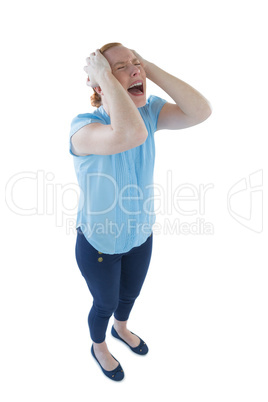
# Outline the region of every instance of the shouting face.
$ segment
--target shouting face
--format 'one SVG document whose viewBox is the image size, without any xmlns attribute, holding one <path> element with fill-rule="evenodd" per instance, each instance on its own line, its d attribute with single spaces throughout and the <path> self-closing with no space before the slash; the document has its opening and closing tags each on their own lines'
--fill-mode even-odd
<svg viewBox="0 0 268 402">
<path fill-rule="evenodd" d="M 128 93 L 131 98 L 135 104 L 138 108 L 144 106 L 146 103 L 146 74 L 140 62 L 132 52 L 127 48 L 123 46 L 114 46 L 104 52 L 103 56 L 104 55 L 108 61 L 111 67 L 113 75 L 114 75 Z"/>
</svg>

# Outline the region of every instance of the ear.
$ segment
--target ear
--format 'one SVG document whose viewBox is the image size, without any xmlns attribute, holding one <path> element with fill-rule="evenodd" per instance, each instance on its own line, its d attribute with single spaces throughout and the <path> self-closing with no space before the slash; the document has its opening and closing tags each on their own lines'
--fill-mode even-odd
<svg viewBox="0 0 268 402">
<path fill-rule="evenodd" d="M 99 95 L 103 95 L 103 93 L 100 86 L 96 86 L 98 87 L 94 87 L 94 89 Z"/>
</svg>

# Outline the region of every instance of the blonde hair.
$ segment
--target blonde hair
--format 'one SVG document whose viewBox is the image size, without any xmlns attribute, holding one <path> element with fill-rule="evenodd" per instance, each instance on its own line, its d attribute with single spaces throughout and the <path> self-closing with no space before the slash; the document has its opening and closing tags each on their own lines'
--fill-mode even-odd
<svg viewBox="0 0 268 402">
<path fill-rule="evenodd" d="M 94 88 L 93 87 L 94 92 L 92 96 L 90 97 L 91 101 L 91 105 L 98 108 L 102 105 L 102 102 L 101 95 L 100 95 L 96 92 Z M 109 43 L 104 45 L 99 49 L 101 54 L 102 54 L 107 50 L 112 47 L 117 46 L 124 46 L 120 43 Z"/>
</svg>

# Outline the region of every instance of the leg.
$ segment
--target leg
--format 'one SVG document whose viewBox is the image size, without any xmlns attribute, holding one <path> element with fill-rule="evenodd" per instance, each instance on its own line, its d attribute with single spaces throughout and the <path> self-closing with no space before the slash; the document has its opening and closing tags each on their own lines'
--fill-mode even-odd
<svg viewBox="0 0 268 402">
<path fill-rule="evenodd" d="M 77 233 L 76 250 L 76 258 L 78 266 L 84 278 L 93 297 L 93 304 L 88 317 L 88 321 L 91 338 L 93 342 L 94 351 L 97 358 L 105 370 L 112 370 L 119 364 L 113 358 L 109 352 L 105 340 L 106 332 L 109 320 L 111 316 L 117 307 L 119 298 L 120 275 L 121 269 L 121 254 L 111 255 L 100 253 L 87 241 L 82 232 L 78 229 Z"/>
<path fill-rule="evenodd" d="M 131 250 L 122 257 L 122 268 L 120 284 L 119 304 L 114 314 L 115 319 L 114 322 L 114 328 L 118 333 L 130 346 L 134 347 L 138 346 L 140 341 L 138 337 L 132 334 L 127 328 L 127 321 L 136 299 L 140 293 L 143 284 L 148 271 L 151 258 L 153 242 L 153 233 L 142 245 Z"/>
</svg>

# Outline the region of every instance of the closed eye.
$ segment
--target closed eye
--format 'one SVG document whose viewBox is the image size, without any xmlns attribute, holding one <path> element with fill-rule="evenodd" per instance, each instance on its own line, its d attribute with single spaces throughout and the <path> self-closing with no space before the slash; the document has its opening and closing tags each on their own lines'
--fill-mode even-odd
<svg viewBox="0 0 268 402">
<path fill-rule="evenodd" d="M 123 66 L 118 68 L 116 69 L 118 70 L 122 69 L 126 66 Z M 141 66 L 141 63 L 136 63 L 135 65 Z"/>
</svg>

